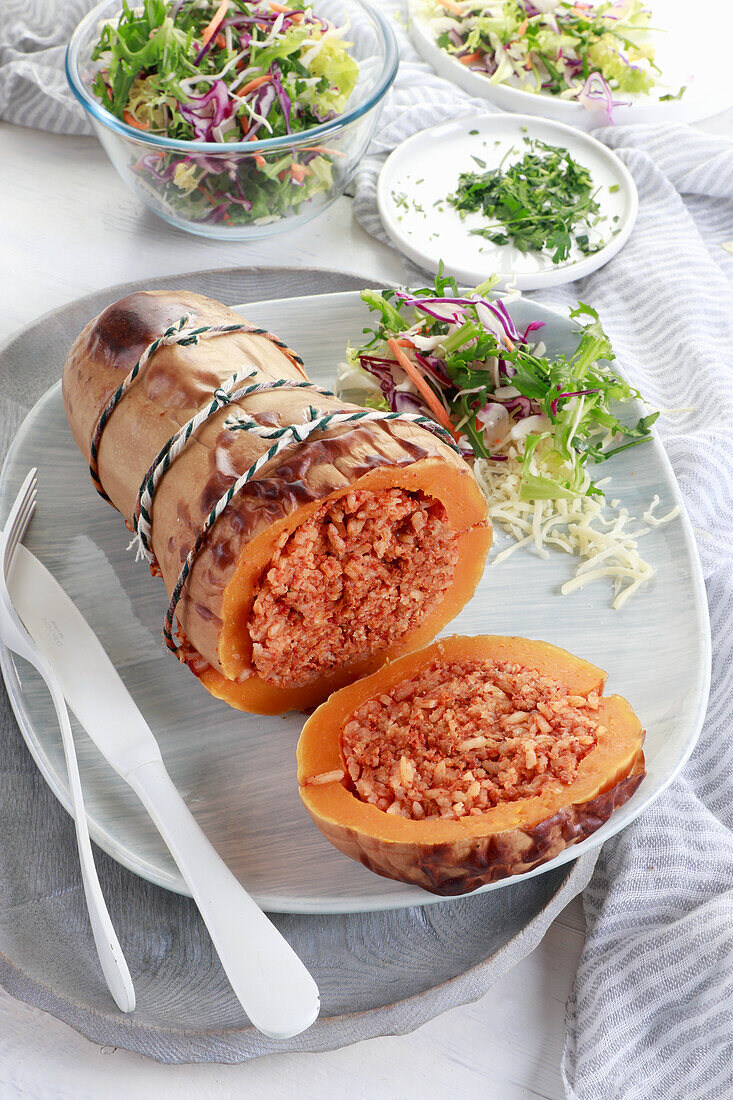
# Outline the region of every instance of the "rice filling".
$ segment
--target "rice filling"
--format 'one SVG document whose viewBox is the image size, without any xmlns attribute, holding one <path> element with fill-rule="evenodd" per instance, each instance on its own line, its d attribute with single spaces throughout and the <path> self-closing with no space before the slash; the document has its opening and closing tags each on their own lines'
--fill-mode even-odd
<svg viewBox="0 0 733 1100">
<path fill-rule="evenodd" d="M 597 692 L 574 696 L 563 684 L 526 667 L 501 661 L 437 660 L 389 691 L 367 701 L 353 714 L 342 730 L 342 753 L 347 783 L 360 799 L 386 812 L 420 820 L 426 818 L 456 819 L 482 814 L 497 804 L 539 795 L 548 785 L 571 784 L 584 757 L 593 749 L 603 728 L 595 716 L 599 703 Z"/>
<path fill-rule="evenodd" d="M 253 665 L 261 679 L 278 686 L 298 686 L 308 683 L 332 669 L 368 657 L 391 646 L 422 623 L 451 584 L 458 557 L 458 538 L 441 503 L 421 493 L 394 488 L 378 492 L 354 491 L 326 503 L 291 533 L 281 536 L 268 567 L 257 585 L 248 627 L 253 646 Z"/>
</svg>

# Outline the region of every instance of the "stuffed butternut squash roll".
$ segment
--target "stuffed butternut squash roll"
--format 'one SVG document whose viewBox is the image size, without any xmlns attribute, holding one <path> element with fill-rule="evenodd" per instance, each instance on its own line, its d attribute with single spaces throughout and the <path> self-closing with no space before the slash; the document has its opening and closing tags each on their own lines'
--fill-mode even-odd
<svg viewBox="0 0 733 1100">
<path fill-rule="evenodd" d="M 347 405 L 309 380 L 301 358 L 270 333 L 249 324 L 228 307 L 193 293 L 137 292 L 108 307 L 86 326 L 71 348 L 62 376 L 66 415 L 98 493 L 122 513 L 152 571 L 162 575 L 170 600 L 163 633 L 167 644 L 215 696 L 240 709 L 267 714 L 313 705 L 336 689 L 427 643 L 469 600 L 480 578 L 492 537 L 486 504 L 468 467 L 446 432 L 424 417 L 379 412 Z"/>
</svg>

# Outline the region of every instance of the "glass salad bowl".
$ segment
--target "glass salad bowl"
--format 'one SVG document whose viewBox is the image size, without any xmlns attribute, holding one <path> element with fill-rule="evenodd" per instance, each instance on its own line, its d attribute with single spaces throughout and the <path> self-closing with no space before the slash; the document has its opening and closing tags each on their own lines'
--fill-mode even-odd
<svg viewBox="0 0 733 1100">
<path fill-rule="evenodd" d="M 275 101 L 267 86 L 258 90 L 250 118 L 257 121 L 247 141 L 243 124 L 217 127 L 216 136 L 225 140 L 186 140 L 140 129 L 128 110 L 123 121 L 105 107 L 93 85 L 104 62 L 92 58 L 104 24 L 120 16 L 122 0 L 104 0 L 81 21 L 70 40 L 66 56 L 66 74 L 72 91 L 86 111 L 97 136 L 122 179 L 150 210 L 171 224 L 205 237 L 235 240 L 263 238 L 305 223 L 327 208 L 345 190 L 374 133 L 385 95 L 395 78 L 399 59 L 397 41 L 385 15 L 363 0 L 315 0 L 313 15 L 346 31 L 341 35 L 359 69 L 356 83 L 341 113 L 307 129 L 269 137 L 267 124 L 260 122 Z M 205 131 L 200 122 L 215 121 L 223 82 L 210 83 L 210 91 L 196 100 L 197 118 L 190 116 L 196 135 Z M 228 42 L 244 28 L 230 26 Z M 273 13 L 288 12 L 279 4 L 270 4 Z M 240 6 L 231 5 L 230 10 L 244 20 Z M 274 69 L 278 96 L 284 94 Z M 284 100 L 289 114 L 293 100 Z M 211 4 L 212 17 L 218 5 Z"/>
</svg>

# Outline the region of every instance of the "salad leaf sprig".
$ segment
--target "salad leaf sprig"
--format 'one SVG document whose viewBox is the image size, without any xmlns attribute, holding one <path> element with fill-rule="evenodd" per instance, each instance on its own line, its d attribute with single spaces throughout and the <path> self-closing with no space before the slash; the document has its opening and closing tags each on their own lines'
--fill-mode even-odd
<svg viewBox="0 0 733 1100">
<path fill-rule="evenodd" d="M 483 173 L 468 172 L 460 175 L 456 192 L 448 196 L 448 202 L 462 214 L 477 212 L 492 220 L 495 224 L 471 230 L 472 235 L 482 236 L 499 245 L 511 243 L 521 252 L 550 251 L 555 265 L 566 260 L 574 243 L 585 256 L 602 249 L 604 242 L 589 243 L 589 231 L 600 219 L 600 209 L 590 171 L 574 160 L 568 150 L 525 137 L 528 148 L 522 158 L 503 170 L 501 166 Z"/>
<path fill-rule="evenodd" d="M 366 290 L 361 297 L 377 316 L 375 328 L 363 330 L 371 338 L 358 349 L 349 349 L 338 378 L 339 393 L 354 399 L 360 388 L 372 406 L 431 415 L 437 399 L 452 426 L 465 456 L 501 462 L 512 456 L 522 460 L 522 500 L 559 499 L 600 493 L 586 471 L 587 462 L 596 463 L 650 438 L 650 429 L 659 414 L 653 412 L 627 424 L 618 407 L 642 396 L 615 370 L 613 349 L 595 309 L 580 302 L 570 316 L 578 322 L 578 344 L 571 355 L 549 355 L 534 335 L 545 323 L 535 320 L 522 332 L 517 329 L 503 300 L 489 297 L 491 280 L 465 295 L 441 272 L 434 287 L 411 291 Z M 403 356 L 410 357 L 409 372 L 399 365 Z"/>
</svg>

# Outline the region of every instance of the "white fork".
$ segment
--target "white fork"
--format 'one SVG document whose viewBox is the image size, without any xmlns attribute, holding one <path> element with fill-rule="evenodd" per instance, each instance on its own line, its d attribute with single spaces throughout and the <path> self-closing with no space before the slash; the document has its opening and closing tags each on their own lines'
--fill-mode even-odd
<svg viewBox="0 0 733 1100">
<path fill-rule="evenodd" d="M 112 924 L 100 886 L 93 857 L 74 742 L 65 701 L 53 671 L 38 651 L 12 605 L 7 585 L 7 577 L 16 547 L 24 535 L 36 504 L 37 471 L 34 467 L 27 475 L 12 507 L 4 528 L 0 533 L 0 639 L 8 649 L 25 659 L 36 668 L 48 687 L 59 723 L 68 774 L 85 897 L 98 956 L 110 993 L 122 1012 L 132 1012 L 135 1007 L 135 993 L 127 964 Z"/>
</svg>

